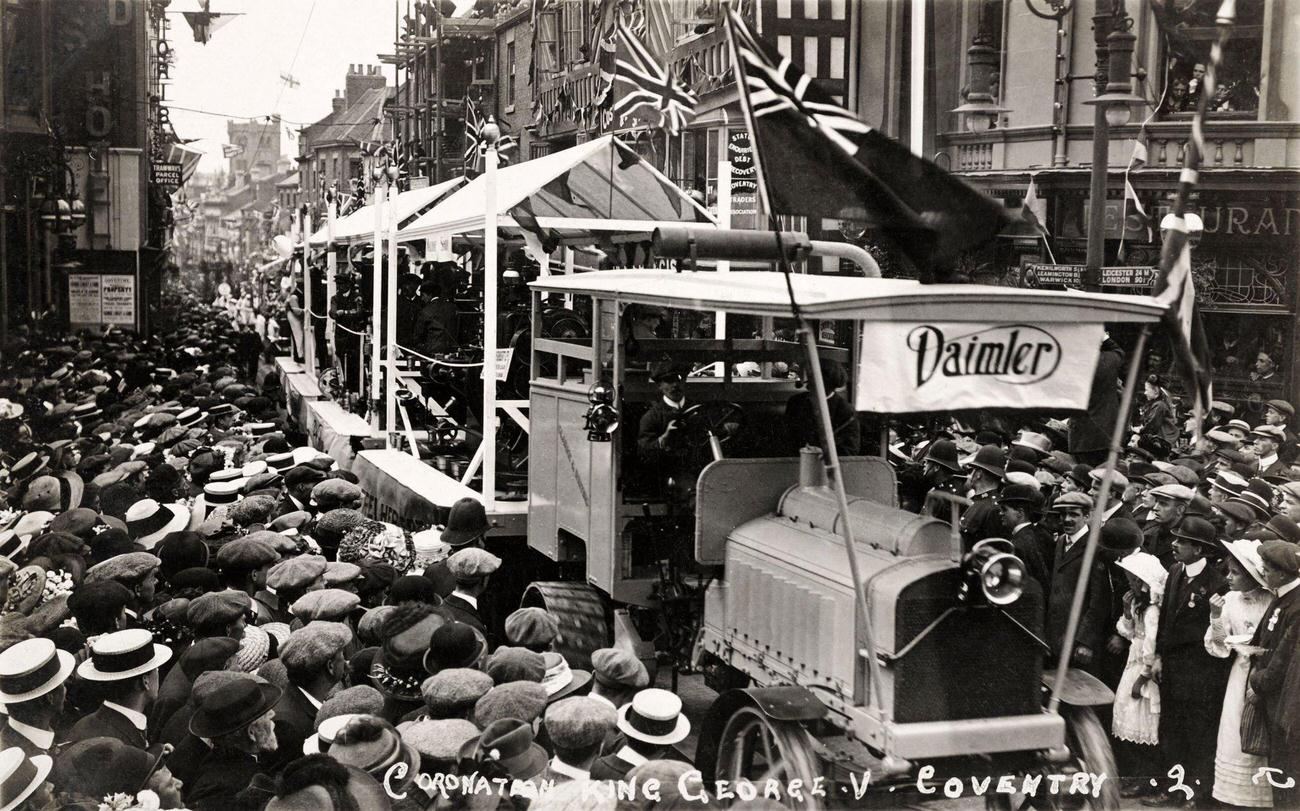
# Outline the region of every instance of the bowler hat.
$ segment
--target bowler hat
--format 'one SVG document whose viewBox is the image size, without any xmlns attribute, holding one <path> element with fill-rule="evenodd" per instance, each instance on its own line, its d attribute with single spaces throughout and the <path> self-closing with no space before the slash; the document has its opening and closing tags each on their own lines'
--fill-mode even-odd
<svg viewBox="0 0 1300 811">
<path fill-rule="evenodd" d="M 282 692 L 276 685 L 241 679 L 226 684 L 200 697 L 189 724 L 189 731 L 197 737 L 216 738 L 245 728 L 269 711 L 278 701 Z"/>
<path fill-rule="evenodd" d="M 1002 488 L 998 498 L 999 503 L 1011 506 L 1022 506 L 1034 510 L 1041 509 L 1043 502 L 1042 495 L 1037 489 L 1028 485 L 1018 484 L 1008 484 Z"/>
<path fill-rule="evenodd" d="M 452 621 L 435 628 L 430 636 L 428 649 L 423 657 L 424 667 L 429 673 L 434 674 L 446 669 L 471 667 L 480 659 L 487 648 L 487 642 L 477 633 L 473 627 L 463 622 Z"/>
<path fill-rule="evenodd" d="M 1208 520 L 1195 516 L 1190 516 L 1182 519 L 1172 530 L 1173 537 L 1197 543 L 1208 549 L 1217 550 L 1218 546 L 1214 526 Z"/>
</svg>

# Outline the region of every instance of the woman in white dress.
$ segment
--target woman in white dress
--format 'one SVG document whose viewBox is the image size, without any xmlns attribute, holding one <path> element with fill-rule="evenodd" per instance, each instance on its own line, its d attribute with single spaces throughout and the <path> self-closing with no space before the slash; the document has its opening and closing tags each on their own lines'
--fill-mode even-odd
<svg viewBox="0 0 1300 811">
<path fill-rule="evenodd" d="M 1259 541 L 1237 540 L 1224 542 L 1230 552 L 1228 582 L 1231 590 L 1225 595 L 1210 597 L 1211 621 L 1205 637 L 1205 647 L 1211 655 L 1222 658 L 1234 657 L 1225 693 L 1218 732 L 1215 762 L 1215 780 L 1212 795 L 1218 801 L 1235 806 L 1271 807 L 1272 792 L 1268 782 L 1255 783 L 1252 778 L 1268 763 L 1266 758 L 1241 752 L 1240 730 L 1251 652 L 1249 643 L 1273 596 L 1264 586 L 1262 563 L 1258 554 Z"/>
<path fill-rule="evenodd" d="M 1116 624 L 1119 634 L 1130 641 L 1129 655 L 1117 689 L 1113 708 L 1112 733 L 1116 739 L 1149 747 L 1158 744 L 1160 709 L 1159 685 L 1152 677 L 1160 609 L 1167 573 L 1156 557 L 1145 552 L 1134 552 L 1117 562 L 1125 572 L 1131 587 L 1124 597 L 1124 612 Z"/>
</svg>

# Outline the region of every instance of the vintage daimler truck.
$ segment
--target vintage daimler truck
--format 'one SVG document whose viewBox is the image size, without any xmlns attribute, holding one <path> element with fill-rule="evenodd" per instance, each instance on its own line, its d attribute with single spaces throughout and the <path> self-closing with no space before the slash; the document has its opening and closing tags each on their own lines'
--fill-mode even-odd
<svg viewBox="0 0 1300 811">
<path fill-rule="evenodd" d="M 881 457 L 840 459 L 849 505 L 845 515 L 829 485 L 819 449 L 777 457 L 781 413 L 796 384 L 771 370 L 808 361 L 801 345 L 771 337 L 628 340 L 629 306 L 665 308 L 668 313 L 722 313 L 750 320 L 761 337 L 791 315 L 790 293 L 812 323 L 846 325 L 856 337 L 865 322 L 965 322 L 1033 319 L 1037 325 L 1155 322 L 1163 310 L 1151 298 L 958 285 L 923 285 L 907 280 L 799 275 L 746 271 L 631 269 L 544 278 L 532 283 L 534 307 L 555 296 L 591 311 L 591 339 L 564 341 L 538 337 L 532 341 L 528 544 L 573 574 L 572 580 L 534 584 L 524 599 L 560 613 L 567 654 L 576 659 L 608 640 L 607 604 L 659 619 L 648 635 L 704 672 L 719 694 L 701 727 L 695 762 L 711 779 L 828 779 L 832 794 L 803 802 L 839 806 L 849 785 L 870 771 L 873 785 L 910 784 L 927 775 L 1115 774 L 1108 740 L 1090 705 L 1110 702 L 1108 689 L 1074 670 L 1061 686 L 1059 712 L 1045 709 L 1043 595 L 1002 543 L 985 543 L 966 553 L 946 523 L 898 509 L 894 471 Z M 636 452 L 637 415 L 659 396 L 649 379 L 648 362 L 665 357 L 712 374 L 690 376 L 686 384 L 697 442 L 725 452 L 702 469 L 686 507 L 648 486 Z M 820 352 L 856 370 L 860 346 L 853 338 Z M 1115 807 L 1119 789 L 1112 778 L 1083 798 L 1097 807 Z M 851 576 L 845 541 L 847 520 L 857 551 L 859 583 Z M 725 442 L 720 425 L 738 422 L 743 427 Z M 990 793 L 991 805 L 1014 803 L 1006 794 Z M 1038 803 L 1055 803 L 1044 784 Z M 787 238 L 803 256 L 809 243 Z M 761 374 L 739 377 L 740 363 Z"/>
</svg>

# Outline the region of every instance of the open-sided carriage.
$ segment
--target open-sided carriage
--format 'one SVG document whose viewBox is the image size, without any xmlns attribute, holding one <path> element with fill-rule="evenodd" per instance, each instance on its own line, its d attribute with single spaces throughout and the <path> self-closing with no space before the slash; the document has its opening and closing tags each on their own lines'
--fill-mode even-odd
<svg viewBox="0 0 1300 811">
<path fill-rule="evenodd" d="M 720 693 L 701 729 L 695 764 L 712 779 L 828 780 L 826 805 L 852 799 L 868 771 L 873 785 L 968 775 L 1063 775 L 1071 780 L 1029 784 L 1046 803 L 1061 799 L 1049 785 L 1105 808 L 1118 803 L 1118 786 L 1107 736 L 1089 706 L 1111 701 L 1109 689 L 1073 670 L 1059 689 L 1060 712 L 1045 709 L 1043 594 L 999 544 L 984 544 L 967 554 L 947 524 L 898 509 L 894 471 L 881 457 L 852 457 L 839 460 L 849 504 L 845 517 L 817 450 L 777 457 L 760 442 L 746 456 L 716 459 L 703 468 L 686 509 L 644 489 L 635 451 L 636 413 L 657 395 L 646 362 L 665 357 L 715 372 L 689 378 L 689 401 L 700 405 L 702 441 L 741 410 L 750 431 L 776 424 L 796 384 L 771 369 L 808 362 L 800 344 L 768 338 L 628 341 L 624 320 L 634 305 L 753 318 L 769 336 L 775 319 L 789 319 L 793 294 L 806 320 L 851 329 L 849 348 L 826 348 L 822 355 L 850 362 L 860 412 L 874 402 L 916 401 L 913 411 L 937 411 L 931 381 L 957 389 L 976 382 L 994 389 L 1031 385 L 1077 389 L 1091 380 L 1105 323 L 1150 323 L 1160 319 L 1163 305 L 1144 297 L 804 275 L 774 273 L 635 269 L 541 279 L 531 285 L 536 308 L 546 294 L 589 300 L 594 322 L 590 341 L 532 340 L 532 368 L 554 372 L 532 377 L 528 544 L 573 573 L 575 582 L 534 584 L 526 598 L 561 614 L 567 653 L 579 657 L 605 637 L 603 598 L 660 616 L 659 647 L 691 634 L 693 663 Z M 851 525 L 860 577 L 855 585 L 845 545 L 845 520 Z M 896 387 L 899 373 L 912 376 L 910 391 L 873 391 Z M 740 362 L 763 371 L 757 378 L 732 374 Z M 1103 774 L 1109 781 L 1074 780 L 1073 775 Z M 932 343 L 944 329 L 951 352 Z M 994 805 L 1011 798 L 988 787 Z"/>
</svg>

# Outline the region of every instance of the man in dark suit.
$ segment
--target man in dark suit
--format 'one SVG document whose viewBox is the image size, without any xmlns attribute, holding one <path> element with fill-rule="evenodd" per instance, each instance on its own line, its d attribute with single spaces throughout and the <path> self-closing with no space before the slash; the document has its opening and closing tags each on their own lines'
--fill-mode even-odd
<svg viewBox="0 0 1300 811">
<path fill-rule="evenodd" d="M 284 478 L 285 491 L 277 505 L 274 514 L 278 516 L 290 512 L 305 511 L 315 515 L 315 507 L 311 502 L 311 492 L 315 485 L 324 480 L 327 474 L 311 465 L 303 464 L 292 468 L 285 473 Z"/>
<path fill-rule="evenodd" d="M 1093 507 L 1092 498 L 1081 492 L 1062 493 L 1051 506 L 1059 514 L 1062 531 L 1057 537 L 1053 560 L 1052 587 L 1048 599 L 1046 631 L 1053 657 L 1060 655 L 1076 589 L 1082 572 L 1089 516 Z M 1093 561 L 1082 611 L 1071 651 L 1071 663 L 1075 666 L 1095 674 L 1098 666 L 1098 655 L 1110 635 L 1113 625 L 1108 626 L 1111 602 L 1111 588 L 1104 557 L 1097 555 Z"/>
<path fill-rule="evenodd" d="M 856 412 L 841 391 L 847 384 L 847 376 L 840 363 L 823 359 L 820 364 L 832 426 L 833 438 L 837 452 L 841 456 L 854 456 L 860 454 L 861 432 Z M 796 456 L 804 446 L 824 447 L 820 413 L 814 398 L 814 387 L 811 379 L 807 381 L 807 391 L 793 395 L 787 402 L 785 409 L 786 435 L 793 447 L 789 449 Z"/>
<path fill-rule="evenodd" d="M 183 794 L 188 807 L 197 811 L 224 811 L 239 807 L 235 800 L 259 775 L 271 773 L 271 764 L 262 762 L 263 756 L 285 745 L 278 741 L 272 717 L 281 692 L 277 686 L 240 678 L 205 694 L 198 704 L 189 729 L 196 736 L 212 740 L 213 748 L 200 762 L 195 771 L 194 781 L 184 786 Z M 285 763 L 302 756 L 300 740 L 297 751 L 290 754 Z"/>
<path fill-rule="evenodd" d="M 1295 665 L 1300 642 L 1300 548 L 1286 541 L 1271 540 L 1263 542 L 1259 549 L 1266 585 L 1276 593 L 1250 643 L 1265 650 L 1253 658 L 1248 682 L 1247 701 L 1259 700 L 1270 728 L 1269 765 L 1282 770 L 1286 777 L 1300 776 L 1300 728 L 1295 727 L 1300 718 L 1300 698 L 1294 690 L 1287 691 L 1288 682 L 1294 682 L 1300 671 Z M 1274 806 L 1279 807 L 1300 807 L 1300 792 L 1295 788 L 1281 789 L 1274 787 Z"/>
<path fill-rule="evenodd" d="M 100 701 L 99 708 L 76 723 L 69 732 L 66 743 L 98 737 L 111 737 L 141 749 L 148 748 L 147 727 L 147 714 L 159 691 L 159 667 L 171 658 L 171 649 L 154 643 L 152 633 L 144 629 L 134 628 L 99 636 L 91 646 L 89 657 L 78 666 L 77 675 L 84 681 L 95 683 Z"/>
<path fill-rule="evenodd" d="M 681 712 L 682 704 L 681 699 L 669 691 L 652 688 L 639 691 L 625 712 L 620 714 L 617 727 L 625 735 L 625 741 L 619 749 L 598 759 L 591 769 L 591 780 L 621 780 L 633 769 L 651 760 L 663 759 L 673 745 L 685 739 L 690 733 L 690 723 Z"/>
<path fill-rule="evenodd" d="M 478 603 L 488 586 L 491 576 L 500 567 L 501 559 L 485 550 L 471 547 L 456 552 L 447 559 L 448 570 L 456 581 L 456 588 L 444 600 L 439 610 L 450 619 L 470 625 L 484 635 L 492 650 L 500 644 L 504 636 L 495 628 L 489 628 L 480 615 Z"/>
<path fill-rule="evenodd" d="M 1006 528 L 1016 554 L 1025 565 L 1027 571 L 1041 586 L 1044 594 L 1049 593 L 1055 548 L 1055 540 L 1050 533 L 1036 522 L 1042 508 L 1042 494 L 1030 485 L 1008 484 L 1001 489 L 998 499 L 1002 522 Z"/>
<path fill-rule="evenodd" d="M 1203 641 L 1210 622 L 1210 597 L 1228 592 L 1227 580 L 1206 557 L 1218 549 L 1214 525 L 1199 516 L 1187 516 L 1173 529 L 1173 551 L 1176 561 L 1168 573 L 1156 642 L 1157 660 L 1152 673 L 1160 685 L 1161 703 L 1159 738 L 1167 768 L 1180 763 L 1186 771 L 1184 783 L 1192 788 L 1198 798 L 1208 799 L 1214 780 L 1214 764 L 1219 718 L 1228 672 L 1228 661 L 1210 656 Z M 1177 804 L 1184 801 L 1182 794 L 1170 794 L 1149 802 L 1153 804 Z"/>
<path fill-rule="evenodd" d="M 8 717 L 6 722 L 0 729 L 0 750 L 16 747 L 22 749 L 26 757 L 48 754 L 54 747 L 55 735 L 53 728 L 64 708 L 66 693 L 65 683 L 75 666 L 73 654 L 57 649 L 51 640 L 43 638 L 34 638 L 17 643 L 0 654 L 0 701 Z"/>
<path fill-rule="evenodd" d="M 316 621 L 292 632 L 278 655 L 288 674 L 289 684 L 275 703 L 274 724 L 278 744 L 274 760 L 276 766 L 285 764 L 301 756 L 303 741 L 314 733 L 316 717 L 321 705 L 347 673 L 345 650 L 351 640 L 351 633 L 345 624 Z"/>
</svg>

